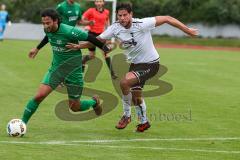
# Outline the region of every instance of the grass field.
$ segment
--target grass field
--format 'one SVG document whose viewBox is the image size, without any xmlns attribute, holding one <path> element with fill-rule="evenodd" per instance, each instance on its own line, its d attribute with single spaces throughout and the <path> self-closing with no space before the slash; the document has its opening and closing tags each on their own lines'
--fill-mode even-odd
<svg viewBox="0 0 240 160">
<path fill-rule="evenodd" d="M 153 39 L 157 42 L 161 44 L 174 44 L 191 45 L 209 46 L 224 47 L 240 47 L 240 39 L 234 39 L 228 38 L 230 39 L 218 38 L 194 38 L 182 37 L 178 37 L 160 36 L 154 36 Z"/>
<path fill-rule="evenodd" d="M 41 105 L 36 113 L 29 122 L 27 134 L 22 138 L 11 138 L 6 135 L 6 125 L 9 120 L 13 118 L 20 118 L 26 103 L 35 93 L 38 86 L 51 61 L 50 47 L 48 46 L 41 51 L 35 60 L 28 59 L 27 54 L 30 49 L 38 43 L 37 41 L 19 41 L 7 40 L 0 43 L 0 71 L 1 75 L 0 80 L 1 85 L 0 92 L 0 160 L 29 160 L 33 159 L 46 160 L 52 159 L 61 160 L 69 159 L 74 160 L 99 160 L 97 159 L 108 160 L 116 159 L 123 160 L 137 160 L 141 159 L 156 160 L 240 160 L 240 103 L 239 99 L 240 95 L 239 88 L 240 90 L 240 54 L 236 52 L 218 51 L 208 51 L 181 49 L 157 49 L 161 55 L 161 63 L 168 68 L 168 72 L 160 78 L 174 86 L 172 91 L 160 97 L 145 98 L 148 106 L 148 113 L 155 116 L 151 118 L 152 127 L 147 131 L 143 133 L 134 133 L 136 123 L 136 119 L 125 129 L 120 131 L 115 129 L 114 127 L 122 112 L 120 100 L 117 108 L 105 115 L 96 119 L 82 122 L 68 122 L 60 120 L 55 116 L 54 107 L 58 101 L 62 100 L 65 95 L 55 92 L 48 97 Z M 86 83 L 86 86 L 109 92 L 116 96 L 118 96 L 112 85 L 105 63 L 103 69 L 97 79 L 94 83 Z M 146 90 L 150 90 L 155 86 L 146 86 Z M 117 50 L 112 54 L 117 54 L 122 51 Z M 97 56 L 102 59 L 101 53 Z M 165 119 L 160 115 L 166 115 Z"/>
</svg>

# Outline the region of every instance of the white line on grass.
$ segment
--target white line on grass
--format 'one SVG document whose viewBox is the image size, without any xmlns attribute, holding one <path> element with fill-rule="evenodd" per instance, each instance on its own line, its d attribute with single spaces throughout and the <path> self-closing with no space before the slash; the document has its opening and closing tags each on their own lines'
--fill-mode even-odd
<svg viewBox="0 0 240 160">
<path fill-rule="evenodd" d="M 182 149 L 176 148 L 171 148 L 155 147 L 146 147 L 130 146 L 121 146 L 105 145 L 86 145 L 84 146 L 93 147 L 110 148 L 116 148 L 120 149 L 118 148 L 125 149 L 142 149 L 153 150 L 157 150 L 174 151 L 182 151 L 199 152 L 216 153 L 235 154 L 240 154 L 240 151 L 230 151 L 220 150 L 198 149 L 190 149 L 180 148 Z"/>
<path fill-rule="evenodd" d="M 240 154 L 240 151 L 235 151 L 217 150 L 201 149 L 197 149 L 179 148 L 175 148 L 151 147 L 147 147 L 141 146 L 143 147 L 136 146 L 132 146 L 126 145 L 122 146 L 114 145 L 109 145 L 103 144 L 105 145 L 85 144 L 74 143 L 71 141 L 54 141 L 40 142 L 36 142 L 12 141 L 0 141 L 1 144 L 20 144 L 29 145 L 27 144 L 36 145 L 54 145 L 71 146 L 83 146 L 88 147 L 105 148 L 109 148 L 126 149 L 138 149 L 155 150 L 173 151 L 182 151 L 199 152 L 212 153 L 216 153 L 233 154 Z"/>
<path fill-rule="evenodd" d="M 131 146 L 127 145 L 122 146 L 114 145 L 106 145 L 106 143 L 110 143 L 127 142 L 142 142 L 163 141 L 229 141 L 240 140 L 240 137 L 215 137 L 211 138 L 162 138 L 142 139 L 118 139 L 112 140 L 108 139 L 90 140 L 84 140 L 64 141 L 44 141 L 40 142 L 22 141 L 0 141 L 0 144 L 22 144 L 43 145 L 54 145 L 75 146 L 79 146 L 100 147 L 112 148 L 131 149 L 141 149 L 156 150 L 177 151 L 183 151 L 200 152 L 215 153 L 236 154 L 240 154 L 240 151 L 233 151 L 219 150 L 199 149 L 176 148 L 167 148 L 157 147 Z M 105 144 L 103 145 L 96 145 L 98 144 Z M 82 143 L 88 143 L 86 144 L 80 144 Z"/>
<path fill-rule="evenodd" d="M 30 144 L 34 143 L 49 144 L 60 144 L 77 143 L 109 143 L 126 142 L 143 142 L 160 141 L 229 141 L 240 140 L 240 137 L 216 137 L 212 138 L 161 138 L 143 139 L 106 139 L 88 140 L 79 140 L 61 141 L 52 140 L 50 141 L 37 142 L 31 141 L 0 141 L 0 143 L 15 143 Z"/>
<path fill-rule="evenodd" d="M 73 143 L 106 143 L 123 142 L 139 142 L 143 141 L 141 142 L 154 141 L 225 141 L 236 140 L 240 140 L 240 137 L 227 137 L 223 138 L 160 138 L 144 139 L 121 139 L 115 140 L 117 139 L 113 140 L 82 140 L 70 141 Z"/>
</svg>

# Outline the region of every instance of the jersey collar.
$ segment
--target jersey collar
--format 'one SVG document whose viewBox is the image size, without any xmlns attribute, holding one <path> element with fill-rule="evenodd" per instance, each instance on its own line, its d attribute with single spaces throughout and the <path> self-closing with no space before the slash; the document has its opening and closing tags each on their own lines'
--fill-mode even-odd
<svg viewBox="0 0 240 160">
<path fill-rule="evenodd" d="M 104 10 L 104 7 L 102 11 L 97 10 L 97 8 L 95 8 L 97 12 L 102 13 L 103 13 L 105 9 Z"/>
</svg>

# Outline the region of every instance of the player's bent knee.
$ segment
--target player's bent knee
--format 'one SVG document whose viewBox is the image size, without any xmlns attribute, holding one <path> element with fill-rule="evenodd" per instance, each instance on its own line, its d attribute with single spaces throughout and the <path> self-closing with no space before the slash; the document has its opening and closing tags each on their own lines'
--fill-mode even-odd
<svg viewBox="0 0 240 160">
<path fill-rule="evenodd" d="M 131 93 L 132 91 L 132 101 L 135 106 L 138 105 L 142 104 L 142 100 L 143 102 L 142 97 L 142 92 L 141 88 L 134 88 L 136 89 L 132 89 Z"/>
<path fill-rule="evenodd" d="M 126 79 L 122 79 L 120 82 L 121 89 L 122 88 L 128 87 L 129 84 L 127 80 Z"/>
<path fill-rule="evenodd" d="M 79 103 L 73 101 L 69 101 L 69 108 L 72 110 L 70 111 L 77 112 L 81 109 L 80 108 Z"/>
<path fill-rule="evenodd" d="M 38 94 L 34 97 L 35 101 L 39 103 L 43 101 L 46 97 L 47 95 L 43 93 L 40 93 Z"/>
<path fill-rule="evenodd" d="M 95 56 L 90 56 L 90 59 L 95 59 Z"/>
<path fill-rule="evenodd" d="M 72 106 L 70 107 L 71 111 L 76 112 L 77 112 L 79 111 L 79 107 L 75 106 Z"/>
<path fill-rule="evenodd" d="M 140 105 L 141 103 L 142 105 L 142 97 L 133 97 L 132 100 L 133 104 L 136 106 Z"/>
<path fill-rule="evenodd" d="M 104 54 L 104 58 L 106 59 L 110 57 L 109 54 Z"/>
<path fill-rule="evenodd" d="M 94 59 L 95 58 L 95 54 L 90 54 L 89 57 L 90 59 Z"/>
</svg>

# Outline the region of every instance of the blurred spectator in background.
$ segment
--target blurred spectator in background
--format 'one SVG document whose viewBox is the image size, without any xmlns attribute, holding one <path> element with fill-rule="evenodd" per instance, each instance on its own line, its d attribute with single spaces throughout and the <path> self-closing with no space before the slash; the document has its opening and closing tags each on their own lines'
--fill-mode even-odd
<svg viewBox="0 0 240 160">
<path fill-rule="evenodd" d="M 7 22 L 10 27 L 11 23 L 8 12 L 6 10 L 6 5 L 2 4 L 1 3 L 0 10 L 0 41 L 4 40 L 3 39 L 3 35 L 6 27 L 6 24 Z"/>
</svg>

